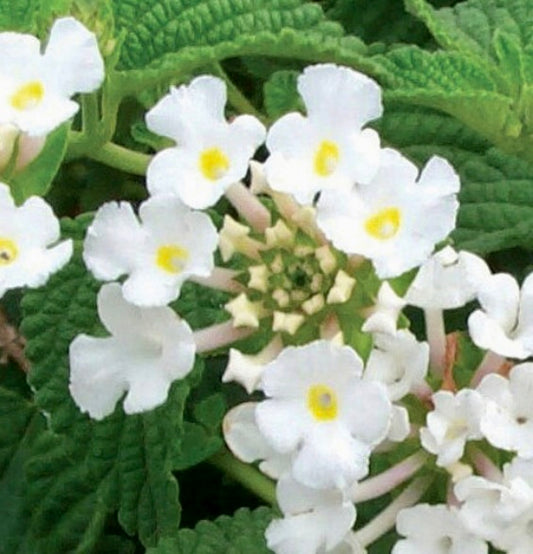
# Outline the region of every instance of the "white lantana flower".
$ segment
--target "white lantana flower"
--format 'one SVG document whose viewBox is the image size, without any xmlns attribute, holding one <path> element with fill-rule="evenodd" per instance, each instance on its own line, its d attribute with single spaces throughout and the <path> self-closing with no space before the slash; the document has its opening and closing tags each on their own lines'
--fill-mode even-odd
<svg viewBox="0 0 533 554">
<path fill-rule="evenodd" d="M 454 489 L 455 496 L 462 502 L 460 510 L 460 518 L 470 531 L 490 542 L 497 548 L 509 554 L 528 554 L 533 551 L 533 537 L 531 531 L 533 527 L 533 461 L 516 458 L 510 463 L 504 465 L 502 482 L 496 482 L 477 476 L 469 477 L 457 483 Z"/>
<path fill-rule="evenodd" d="M 429 345 L 425 342 L 418 342 L 413 334 L 405 328 L 397 331 L 396 335 L 391 335 L 380 333 L 374 334 L 374 347 L 371 352 L 365 370 L 365 378 L 383 383 L 387 388 L 391 401 L 399 400 L 412 391 L 418 385 L 424 383 L 427 374 L 429 361 Z"/>
<path fill-rule="evenodd" d="M 119 283 L 103 284 L 97 298 L 98 314 L 104 326 L 112 336 L 107 338 L 95 338 L 83 334 L 76 337 L 70 345 L 70 393 L 81 411 L 86 412 L 93 418 L 99 420 L 112 413 L 118 400 L 126 393 L 123 410 L 129 415 L 150 410 L 165 402 L 172 382 L 185 376 L 192 370 L 195 356 L 195 345 L 192 332 L 187 323 L 183 321 L 168 307 L 139 308 L 124 300 Z"/>
<path fill-rule="evenodd" d="M 265 164 L 267 179 L 272 189 L 292 194 L 300 204 L 310 204 L 317 192 L 329 188 L 350 190 L 355 182 L 369 182 L 378 168 L 380 144 L 379 137 L 375 130 L 361 128 L 367 123 L 382 115 L 381 90 L 375 81 L 351 69 L 330 64 L 322 64 L 308 67 L 298 79 L 298 90 L 304 101 L 308 117 L 295 113 L 285 114 L 270 128 L 267 139 L 267 147 L 271 154 Z"/>
<path fill-rule="evenodd" d="M 476 391 L 469 389 L 462 389 L 456 394 L 446 391 L 439 391 L 432 396 L 434 410 L 427 415 L 427 426 L 420 430 L 421 441 L 424 448 L 430 452 L 437 455 L 437 466 L 446 467 L 456 462 L 462 457 L 467 440 L 481 439 L 480 423 L 485 405 L 483 397 Z"/>
<path fill-rule="evenodd" d="M 10 123 L 32 136 L 40 136 L 48 133 L 75 114 L 79 108 L 78 104 L 70 99 L 75 93 L 87 93 L 96 90 L 104 79 L 104 65 L 95 36 L 71 16 L 56 20 L 52 27 L 47 45 L 43 53 L 38 39 L 30 35 L 11 32 L 0 33 L 0 50 L 2 54 L 0 61 L 0 124 Z"/>
<path fill-rule="evenodd" d="M 249 115 L 238 116 L 229 124 L 223 115 L 226 102 L 226 87 L 223 80 L 210 76 L 199 76 L 187 86 L 172 87 L 171 92 L 158 102 L 146 115 L 147 126 L 152 131 L 176 141 L 177 146 L 163 150 L 155 155 L 147 170 L 147 181 L 148 189 L 152 195 L 169 194 L 177 195 L 186 205 L 198 209 L 204 209 L 215 204 L 229 186 L 243 178 L 247 172 L 250 159 L 264 140 L 266 133 L 264 126 L 254 117 Z"/>
<path fill-rule="evenodd" d="M 57 244 L 60 237 L 60 229 L 59 222 L 48 204 L 39 197 L 31 197 L 20 207 L 15 206 L 7 185 L 0 183 L 0 299 L 8 289 L 27 286 L 33 288 L 44 285 L 51 274 L 62 268 L 70 260 L 72 253 L 72 240 L 67 240 Z"/>
<path fill-rule="evenodd" d="M 533 458 L 533 363 L 522 363 L 514 367 L 510 373 L 508 379 L 496 374 L 490 374 L 484 377 L 477 389 L 487 401 L 481 422 L 481 431 L 488 441 L 496 447 L 517 452 L 520 457 Z"/>
<path fill-rule="evenodd" d="M 400 511 L 396 520 L 396 530 L 407 538 L 396 542 L 391 554 L 487 554 L 488 546 L 485 541 L 476 536 L 465 527 L 458 515 L 457 509 L 442 505 L 420 504 Z"/>
<path fill-rule="evenodd" d="M 345 487 L 368 474 L 368 460 L 372 448 L 386 437 L 391 420 L 391 404 L 384 386 L 380 383 L 362 380 L 362 361 L 350 347 L 337 347 L 324 339 L 299 347 L 288 347 L 272 362 L 265 367 L 262 377 L 262 389 L 268 398 L 257 405 L 256 412 L 256 422 L 262 433 L 275 450 L 281 453 L 294 454 L 292 476 L 304 485 L 316 488 Z"/>
<path fill-rule="evenodd" d="M 190 210 L 175 197 L 161 196 L 148 199 L 139 208 L 140 223 L 128 203 L 108 203 L 100 207 L 93 222 L 88 229 L 84 244 L 83 258 L 87 266 L 96 278 L 102 280 L 114 280 L 123 275 L 129 275 L 123 285 L 123 292 L 126 300 L 139 306 L 155 306 L 167 304 L 178 297 L 183 282 L 190 276 L 208 277 L 214 268 L 213 256 L 218 240 L 216 228 L 206 214 Z"/>
<path fill-rule="evenodd" d="M 386 280 L 381 285 L 378 294 L 375 306 L 371 309 L 371 313 L 367 318 L 362 328 L 363 331 L 369 333 L 383 333 L 391 335 L 395 335 L 397 328 L 397 321 L 400 314 L 406 303 L 404 299 L 398 296 Z"/>
<path fill-rule="evenodd" d="M 405 301 L 409 304 L 425 309 L 454 309 L 465 305 L 476 297 L 481 283 L 490 276 L 490 270 L 484 260 L 474 254 L 465 251 L 457 252 L 450 246 L 446 246 L 428 259 L 420 268 L 415 278 L 411 284 L 405 296 Z"/>
<path fill-rule="evenodd" d="M 228 411 L 224 418 L 222 427 L 225 441 L 228 447 L 237 458 L 246 463 L 260 462 L 258 467 L 265 474 L 273 479 L 278 479 L 291 468 L 291 455 L 281 454 L 274 450 L 261 433 L 255 420 L 256 402 L 245 402 Z"/>
<path fill-rule="evenodd" d="M 468 320 L 469 332 L 475 344 L 481 348 L 487 349 L 501 355 L 514 358 L 523 359 L 533 355 L 533 274 L 527 276 L 520 290 L 515 278 L 508 274 L 500 273 L 491 276 L 485 280 L 477 295 L 482 309 L 478 310 L 471 314 Z"/>
<path fill-rule="evenodd" d="M 417 167 L 396 151 L 386 148 L 381 151 L 380 169 L 368 185 L 356 187 L 351 191 L 327 190 L 322 192 L 317 205 L 317 224 L 338 249 L 349 254 L 359 254 L 371 259 L 380 278 L 395 277 L 425 262 L 432 252 L 435 244 L 447 237 L 454 227 L 458 205 L 456 194 L 459 189 L 459 178 L 449 163 L 442 158 L 435 156 L 429 160 L 419 176 Z"/>
<path fill-rule="evenodd" d="M 286 473 L 278 482 L 276 491 L 278 503 L 284 515 L 283 519 L 274 519 L 267 528 L 265 534 L 268 547 L 277 554 L 331 554 L 339 552 L 353 552 L 347 549 L 343 542 L 355 522 L 356 512 L 354 505 L 350 502 L 345 500 L 342 492 L 335 489 L 319 490 L 303 486 Z"/>
</svg>

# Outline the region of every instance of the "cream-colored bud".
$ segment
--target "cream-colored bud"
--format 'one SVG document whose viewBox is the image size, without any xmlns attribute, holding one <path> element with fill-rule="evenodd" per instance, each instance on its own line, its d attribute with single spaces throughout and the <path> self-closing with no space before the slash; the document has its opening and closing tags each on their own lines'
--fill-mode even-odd
<svg viewBox="0 0 533 554">
<path fill-rule="evenodd" d="M 451 477 L 453 483 L 456 483 L 466 478 L 471 476 L 473 473 L 473 468 L 469 465 L 458 461 L 453 463 L 446 467 L 446 470 L 450 473 Z"/>
<path fill-rule="evenodd" d="M 223 226 L 219 234 L 219 248 L 223 261 L 227 261 L 237 252 L 241 253 L 251 258 L 258 259 L 258 253 L 262 246 L 259 242 L 254 240 L 249 237 L 250 229 L 249 227 L 238 222 L 230 216 L 225 215 Z"/>
<path fill-rule="evenodd" d="M 271 248 L 277 246 L 291 248 L 294 242 L 295 234 L 286 224 L 283 220 L 279 219 L 274 226 L 270 227 L 265 230 L 265 235 L 267 246 Z"/>
<path fill-rule="evenodd" d="M 329 246 L 325 245 L 320 247 L 315 250 L 315 256 L 319 263 L 321 269 L 324 273 L 329 274 L 333 272 L 337 266 L 337 261 Z"/>
<path fill-rule="evenodd" d="M 251 159 L 250 164 L 250 174 L 251 172 L 250 188 L 251 192 L 256 195 L 262 194 L 269 193 L 270 189 L 265 175 L 264 168 L 264 164 Z"/>
<path fill-rule="evenodd" d="M 342 270 L 339 270 L 335 278 L 334 286 L 330 290 L 327 297 L 327 303 L 342 303 L 347 301 L 350 297 L 356 282 L 357 281 Z"/>
<path fill-rule="evenodd" d="M 248 268 L 250 274 L 250 278 L 248 283 L 248 287 L 264 292 L 268 291 L 268 277 L 269 273 L 268 268 L 264 265 L 260 265 L 258 266 L 252 266 Z"/>
<path fill-rule="evenodd" d="M 273 315 L 274 315 L 273 322 L 273 331 L 277 331 L 286 332 L 291 335 L 295 333 L 304 321 L 305 319 L 303 315 L 299 314 L 290 313 L 290 314 L 285 313 L 276 311 Z"/>
<path fill-rule="evenodd" d="M 325 304 L 325 300 L 323 294 L 317 294 L 302 303 L 302 309 L 309 315 L 319 312 L 323 308 Z"/>
<path fill-rule="evenodd" d="M 277 302 L 279 306 L 283 308 L 288 306 L 290 301 L 290 298 L 288 293 L 284 290 L 280 288 L 274 290 L 272 294 L 273 299 Z"/>
<path fill-rule="evenodd" d="M 259 327 L 259 319 L 265 315 L 265 311 L 259 302 L 251 302 L 243 292 L 241 294 L 226 304 L 225 308 L 231 315 L 233 319 L 233 327 L 250 327 L 255 328 Z"/>
</svg>

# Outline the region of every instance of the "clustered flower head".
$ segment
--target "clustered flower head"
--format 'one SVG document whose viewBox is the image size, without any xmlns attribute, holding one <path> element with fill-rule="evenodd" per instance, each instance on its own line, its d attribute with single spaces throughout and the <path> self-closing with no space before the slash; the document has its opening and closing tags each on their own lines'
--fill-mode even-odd
<svg viewBox="0 0 533 554">
<path fill-rule="evenodd" d="M 225 117 L 226 87 L 223 80 L 205 74 L 172 90 L 146 114 L 147 128 L 176 142 L 153 156 L 146 175 L 149 197 L 135 210 L 129 203 L 106 202 L 94 215 L 83 244 L 83 260 L 93 276 L 102 283 L 96 306 L 106 336 L 78 335 L 70 345 L 70 394 L 82 412 L 99 421 L 121 408 L 127 414 L 143 413 L 165 403 L 172 383 L 189 375 L 197 355 L 232 346 L 223 380 L 240 383 L 255 399 L 233 407 L 224 418 L 223 431 L 229 450 L 276 481 L 276 494 L 282 517 L 272 520 L 264 535 L 269 548 L 279 554 L 360 553 L 395 525 L 399 537 L 392 554 L 487 553 L 490 545 L 514 554 L 533 552 L 533 362 L 533 277 L 527 277 L 521 287 L 511 275 L 492 274 L 485 262 L 473 254 L 454 250 L 449 244 L 458 208 L 459 177 L 447 160 L 433 155 L 421 169 L 395 149 L 382 147 L 379 134 L 367 125 L 382 115 L 381 90 L 375 81 L 349 68 L 324 63 L 306 68 L 297 82 L 306 113 L 288 113 L 266 129 L 254 116 Z M 34 36 L 2 32 L 0 123 L 32 136 L 45 136 L 79 109 L 71 95 L 96 89 L 103 80 L 103 66 L 94 35 L 71 17 L 56 21 L 43 54 Z M 59 242 L 59 223 L 44 200 L 33 197 L 16 207 L 8 186 L 0 183 L 0 296 L 11 287 L 41 285 L 71 258 L 72 241 Z M 231 298 L 223 307 L 227 321 L 193 332 L 173 305 L 188 281 L 225 291 Z M 468 331 L 446 334 L 444 311 L 461 308 L 469 312 Z M 360 523 L 355 505 L 392 493 L 389 506 L 369 520 L 365 509 Z M 214 207 L 224 194 L 232 207 L 217 228 L 204 209 Z M 412 332 L 403 309 L 409 305 L 425 322 L 425 338 Z M 263 348 L 235 348 L 236 340 L 256 334 Z M 427 503 L 428 490 L 448 490 L 440 504 Z M 252 159 L 263 142 L 269 153 L 264 164 Z M 475 362 L 466 368 L 462 355 L 467 348 Z"/>
</svg>

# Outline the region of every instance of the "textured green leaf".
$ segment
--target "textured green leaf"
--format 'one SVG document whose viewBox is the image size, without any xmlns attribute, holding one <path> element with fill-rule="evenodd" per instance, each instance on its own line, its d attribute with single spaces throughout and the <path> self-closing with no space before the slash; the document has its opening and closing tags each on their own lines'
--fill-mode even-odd
<svg viewBox="0 0 533 554">
<path fill-rule="evenodd" d="M 57 553 L 59 543 L 64 551 L 90 552 L 99 538 L 108 513 L 118 508 L 118 520 L 129 534 L 137 533 L 145 545 L 155 544 L 160 537 L 176 535 L 180 514 L 177 482 L 172 473 L 182 434 L 184 404 L 189 390 L 188 380 L 175 382 L 165 404 L 152 412 L 135 416 L 125 416 L 120 404 L 112 415 L 100 422 L 95 422 L 79 412 L 68 391 L 68 346 L 77 333 L 102 334 L 95 307 L 98 284 L 90 277 L 80 258 L 80 241 L 89 218 L 84 217 L 77 221 L 64 221 L 64 233 L 78 239 L 74 259 L 61 271 L 52 277 L 46 286 L 26 293 L 23 302 L 24 317 L 22 327 L 28 343 L 26 352 L 32 363 L 30 379 L 38 406 L 48 414 L 51 427 L 56 434 L 50 434 L 33 457 L 30 467 L 33 503 L 31 531 L 38 540 L 38 552 Z"/>
<path fill-rule="evenodd" d="M 532 161 L 533 142 L 531 130 L 533 119 L 533 4 L 528 0 L 468 0 L 450 8 L 436 9 L 426 0 L 405 0 L 407 9 L 424 22 L 440 45 L 448 51 L 429 52 L 413 47 L 394 49 L 385 55 L 374 57 L 373 61 L 381 66 L 375 73 L 389 90 L 389 98 L 438 109 L 456 117 L 506 151 L 515 153 Z"/>
<path fill-rule="evenodd" d="M 460 206 L 456 229 L 452 235 L 460 247 L 482 253 L 487 253 L 515 246 L 531 249 L 531 237 L 533 233 L 533 165 L 525 161 L 494 148 L 484 139 L 451 117 L 428 110 L 388 105 L 385 110 L 385 116 L 379 124 L 379 128 L 385 142 L 401 149 L 404 154 L 421 164 L 435 154 L 444 156 L 453 164 L 461 177 Z"/>
<path fill-rule="evenodd" d="M 40 154 L 29 164 L 20 173 L 16 173 L 13 177 L 7 180 L 8 185 L 9 184 L 16 202 L 21 203 L 32 195 L 40 196 L 44 196 L 49 190 L 53 180 L 58 171 L 66 151 L 70 126 L 70 122 L 62 125 L 48 136 L 45 144 Z"/>
<path fill-rule="evenodd" d="M 260 508 L 253 511 L 244 508 L 237 511 L 233 517 L 222 516 L 213 521 L 201 521 L 194 530 L 184 529 L 179 532 L 177 538 L 164 540 L 159 543 L 157 547 L 148 549 L 146 554 L 267 554 L 271 552 L 266 545 L 264 537 L 264 532 L 273 515 L 272 511 L 266 508 Z"/>
<path fill-rule="evenodd" d="M 283 28 L 304 29 L 312 29 L 324 24 L 325 20 L 323 13 L 318 5 L 297 0 L 241 0 L 237 3 L 224 0 L 134 0 L 114 0 L 115 18 L 118 29 L 125 29 L 127 34 L 121 56 L 120 67 L 126 69 L 144 67 L 165 54 L 176 52 L 183 48 L 193 46 L 210 46 L 226 42 L 230 42 L 243 35 L 251 36 L 266 31 L 277 33 Z"/>
<path fill-rule="evenodd" d="M 45 423 L 44 419 L 27 399 L 14 392 L 0 386 L 0 416 L 3 424 L 0 430 L 0 553 L 5 554 L 32 554 L 27 541 L 27 533 L 28 513 L 25 509 L 25 499 L 28 485 L 24 470 L 24 466 L 27 459 L 32 445 L 40 434 L 44 431 Z"/>
<path fill-rule="evenodd" d="M 297 90 L 297 80 L 299 73 L 295 71 L 284 70 L 275 72 L 264 85 L 264 104 L 266 112 L 270 118 L 275 119 L 288 112 L 295 111 L 303 111 L 302 101 Z"/>
<path fill-rule="evenodd" d="M 24 32 L 33 34 L 37 32 L 46 36 L 49 25 L 56 16 L 67 12 L 72 0 L 9 0 L 9 2 L 0 2 L 0 31 L 13 31 Z"/>
</svg>

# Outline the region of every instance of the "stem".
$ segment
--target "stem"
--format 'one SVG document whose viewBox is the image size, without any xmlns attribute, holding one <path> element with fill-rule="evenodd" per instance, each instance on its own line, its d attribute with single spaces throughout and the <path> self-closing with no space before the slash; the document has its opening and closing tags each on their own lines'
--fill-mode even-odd
<svg viewBox="0 0 533 554">
<path fill-rule="evenodd" d="M 145 175 L 151 156 L 131 150 L 119 145 L 109 142 L 99 147 L 94 148 L 87 139 L 84 134 L 75 131 L 71 131 L 69 139 L 69 148 L 67 155 L 67 159 L 79 158 L 84 156 L 112 167 L 136 175 Z"/>
<path fill-rule="evenodd" d="M 81 96 L 82 112 L 81 111 L 82 119 L 82 126 L 83 134 L 87 137 L 92 137 L 97 134 L 99 122 L 99 110 L 97 93 L 90 94 L 85 94 Z"/>
<path fill-rule="evenodd" d="M 226 191 L 225 196 L 239 213 L 250 225 L 255 230 L 262 233 L 271 225 L 271 219 L 270 212 L 248 188 L 240 182 L 231 185 Z"/>
<path fill-rule="evenodd" d="M 236 341 L 246 337 L 255 331 L 255 329 L 245 328 L 234 328 L 232 319 L 225 322 L 208 327 L 194 332 L 194 338 L 196 345 L 196 349 L 197 353 L 202 353 L 226 346 Z"/>
<path fill-rule="evenodd" d="M 403 509 L 415 505 L 420 499 L 429 487 L 432 481 L 432 477 L 420 477 L 412 482 L 392 503 L 365 526 L 355 533 L 357 540 L 365 547 L 369 545 L 395 526 L 397 514 Z"/>
<path fill-rule="evenodd" d="M 208 461 L 241 484 L 257 496 L 272 506 L 276 506 L 276 494 L 275 483 L 254 467 L 238 460 L 224 447 L 220 452 L 211 457 Z"/>
<path fill-rule="evenodd" d="M 231 293 L 241 293 L 245 287 L 232 279 L 240 272 L 233 270 L 219 267 L 215 267 L 210 276 L 206 277 L 191 276 L 187 279 L 198 284 L 208 287 Z"/>
<path fill-rule="evenodd" d="M 223 68 L 220 63 L 214 63 L 212 66 L 213 72 L 223 79 L 225 80 L 227 87 L 228 101 L 238 112 L 246 114 L 251 114 L 264 123 L 266 119 L 232 81 Z"/>
<path fill-rule="evenodd" d="M 30 369 L 30 364 L 24 353 L 24 339 L 17 331 L 14 327 L 10 325 L 6 315 L 0 307 L 0 363 L 2 363 L 4 355 L 11 358 L 19 367 L 23 372 L 28 373 Z"/>
<path fill-rule="evenodd" d="M 472 448 L 470 456 L 473 463 L 477 471 L 484 477 L 495 482 L 503 482 L 503 475 L 501 471 L 487 455 L 478 448 Z"/>
<path fill-rule="evenodd" d="M 380 474 L 356 484 L 351 490 L 350 498 L 355 503 L 365 501 L 381 496 L 387 493 L 410 478 L 422 467 L 429 456 L 426 452 L 419 451 Z"/>
<path fill-rule="evenodd" d="M 489 350 L 485 355 L 472 378 L 470 384 L 472 388 L 476 387 L 486 375 L 498 371 L 502 365 L 506 363 L 506 358 Z"/>
<path fill-rule="evenodd" d="M 430 348 L 430 365 L 435 375 L 442 378 L 445 366 L 446 348 L 446 338 L 443 314 L 443 311 L 439 309 L 425 309 L 424 312 L 426 328 L 426 334 Z"/>
</svg>

